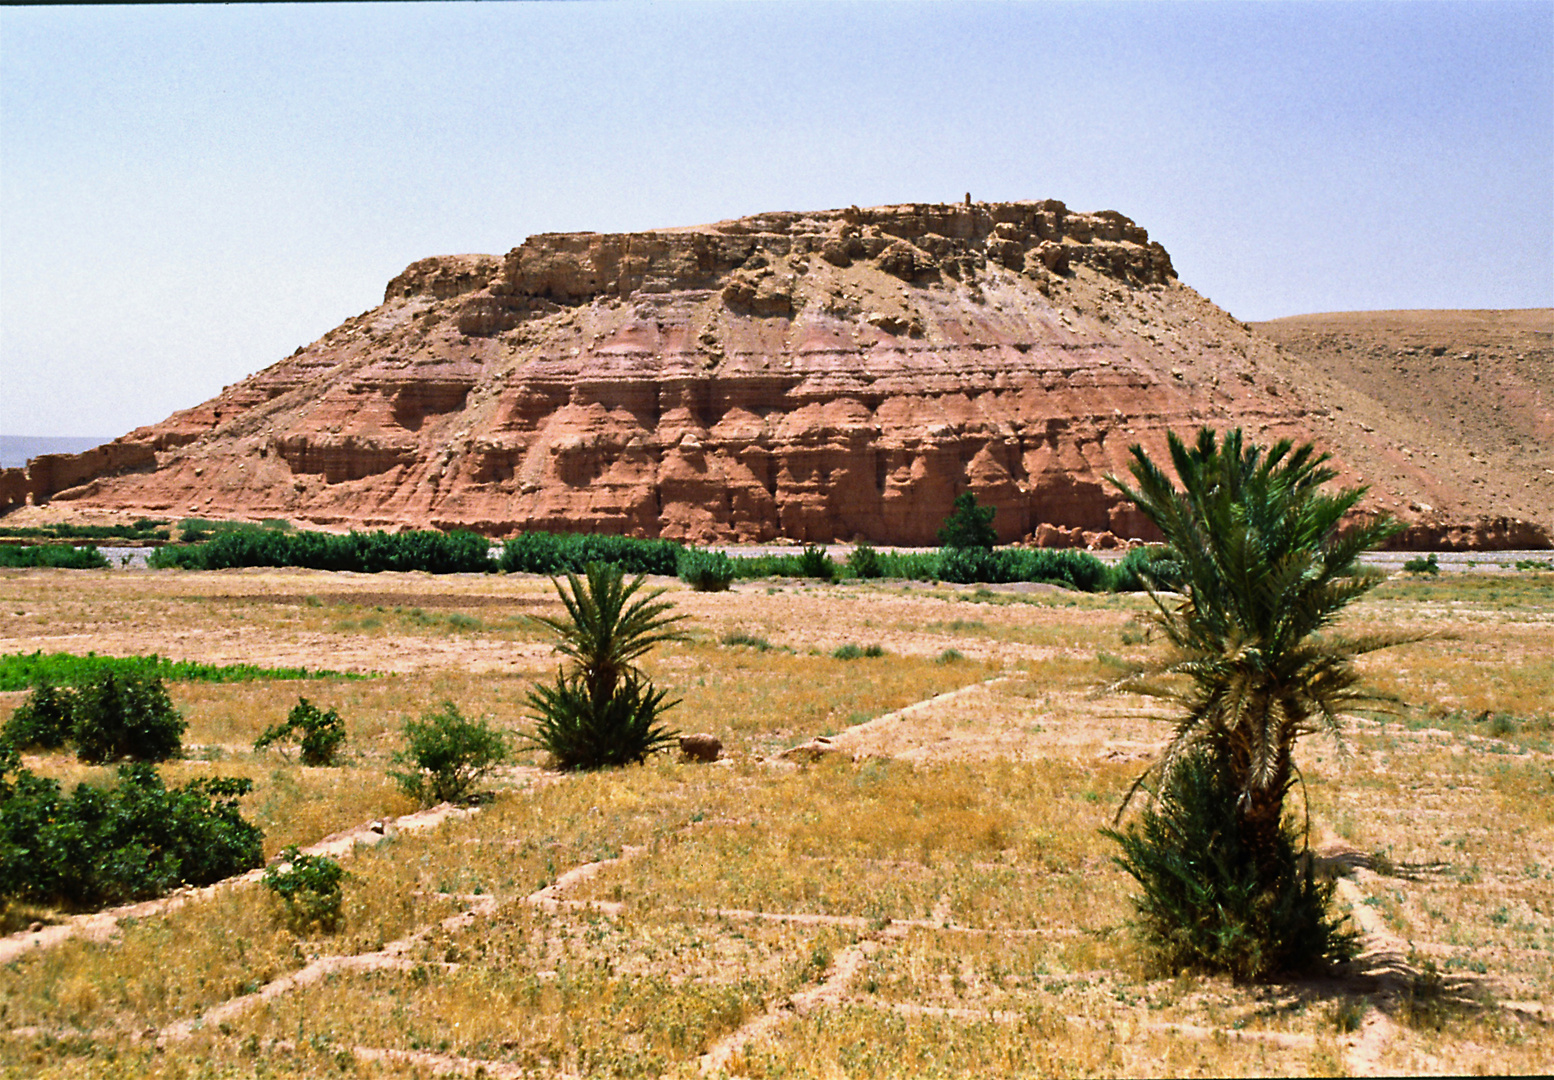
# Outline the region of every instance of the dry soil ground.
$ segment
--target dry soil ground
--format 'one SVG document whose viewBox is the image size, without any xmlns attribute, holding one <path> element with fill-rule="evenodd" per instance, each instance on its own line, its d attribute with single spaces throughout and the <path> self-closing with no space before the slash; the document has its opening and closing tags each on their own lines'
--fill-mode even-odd
<svg viewBox="0 0 1554 1080">
<path fill-rule="evenodd" d="M 0 571 L 0 652 L 156 653 L 177 659 L 319 666 L 378 674 L 360 681 L 172 685 L 189 721 L 188 754 L 169 774 L 254 777 L 244 811 L 266 829 L 266 852 L 325 841 L 348 868 L 345 925 L 336 934 L 293 936 L 255 876 L 96 918 L 12 910 L 49 925 L 0 940 L 0 1068 L 6 1075 L 418 1075 L 446 1072 L 500 1076 L 931 1076 L 1543 1072 L 1554 1054 L 1554 572 L 1467 573 L 1387 584 L 1354 609 L 1351 628 L 1430 629 L 1436 636 L 1367 660 L 1370 678 L 1411 702 L 1399 715 L 1351 721 L 1345 754 L 1314 740 L 1301 751 L 1317 844 L 1364 936 L 1365 955 L 1343 972 L 1249 988 L 1205 977 L 1158 978 L 1142 968 L 1125 930 L 1130 886 L 1098 831 L 1169 726 L 1134 700 L 1093 696 L 1113 657 L 1145 655 L 1144 598 L 956 587 L 761 582 L 703 595 L 664 580 L 693 636 L 650 657 L 651 674 L 683 700 L 672 721 L 722 738 L 727 759 L 703 766 L 661 757 L 640 768 L 560 777 L 522 754 L 479 810 L 418 814 L 385 776 L 403 722 L 444 700 L 518 731 L 528 682 L 553 670 L 556 657 L 523 616 L 559 608 L 547 580 L 520 576 L 358 575 L 266 570 L 211 573 Z M 250 744 L 301 695 L 341 711 L 351 733 L 344 767 L 316 770 Z M 63 757 L 38 757 L 31 767 L 73 781 L 97 774 Z M 884 655 L 846 660 L 830 655 L 843 644 L 880 645 Z M 831 747 L 795 761 L 780 752 L 819 737 Z M 24 697 L 0 697 L 0 718 Z"/>
</svg>

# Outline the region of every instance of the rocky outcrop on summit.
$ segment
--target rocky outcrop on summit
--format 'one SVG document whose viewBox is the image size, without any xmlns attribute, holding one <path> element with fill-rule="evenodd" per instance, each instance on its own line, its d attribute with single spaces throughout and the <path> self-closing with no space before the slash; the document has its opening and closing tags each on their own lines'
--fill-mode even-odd
<svg viewBox="0 0 1554 1080">
<path fill-rule="evenodd" d="M 1296 386 L 1281 350 L 1177 281 L 1168 253 L 1121 213 L 1076 214 L 1054 200 L 764 214 L 709 226 L 624 234 L 542 234 L 507 253 L 421 259 L 389 283 L 382 304 L 208 402 L 109 444 L 96 464 L 24 481 L 32 501 L 67 500 L 77 506 L 357 525 L 471 527 L 499 536 L 526 529 L 597 531 L 707 541 L 838 540 L 928 544 L 961 490 L 996 508 L 1000 538 L 1054 544 L 1101 543 L 1148 534 L 1144 524 L 1103 478 L 1125 470 L 1130 443 L 1161 453 L 1166 430 L 1239 423 L 1260 438 L 1315 438 L 1331 447 L 1351 480 L 1355 446 L 1331 439 L 1330 386 Z M 1403 466 L 1371 505 L 1403 511 L 1430 478 Z M 1493 509 L 1470 492 L 1448 510 L 1463 522 Z"/>
</svg>

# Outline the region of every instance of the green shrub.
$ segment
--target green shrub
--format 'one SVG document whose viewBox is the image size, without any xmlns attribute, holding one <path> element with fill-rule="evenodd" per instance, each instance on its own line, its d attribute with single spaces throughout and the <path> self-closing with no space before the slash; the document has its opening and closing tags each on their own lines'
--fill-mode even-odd
<svg viewBox="0 0 1554 1080">
<path fill-rule="evenodd" d="M 276 862 L 268 866 L 261 881 L 284 904 L 287 924 L 293 931 L 306 932 L 314 927 L 325 932 L 332 932 L 339 928 L 342 917 L 342 881 L 347 875 L 338 862 L 329 856 L 303 854 L 294 844 L 281 851 Z"/>
<path fill-rule="evenodd" d="M 883 572 L 878 552 L 871 546 L 866 543 L 859 543 L 848 556 L 847 564 L 852 573 L 859 579 L 871 579 L 881 577 Z"/>
<path fill-rule="evenodd" d="M 705 592 L 726 591 L 735 575 L 734 563 L 725 553 L 689 548 L 680 553 L 677 565 L 678 576 L 696 591 Z"/>
<path fill-rule="evenodd" d="M 1170 590 L 1166 574 L 1171 556 L 1168 548 L 1160 543 L 1132 547 L 1119 562 L 1111 567 L 1106 584 L 1107 591 L 1118 592 L 1141 592 L 1150 588 Z"/>
<path fill-rule="evenodd" d="M 626 573 L 676 576 L 683 546 L 675 541 L 604 535 L 528 532 L 506 542 L 496 564 L 499 569 L 510 572 L 538 573 L 552 576 L 564 573 L 582 573 L 589 562 L 614 563 Z"/>
<path fill-rule="evenodd" d="M 1072 549 L 1031 549 L 1011 548 L 998 550 L 946 547 L 938 553 L 935 577 L 939 580 L 961 584 L 985 583 L 1000 584 L 1015 582 L 1051 582 L 1081 591 L 1094 592 L 1103 588 L 1109 579 L 1107 566 L 1089 552 Z"/>
<path fill-rule="evenodd" d="M 461 803 L 473 800 L 475 786 L 507 758 L 507 749 L 504 737 L 485 722 L 465 719 L 452 701 L 445 701 L 439 709 L 427 712 L 419 721 L 407 720 L 403 729 L 406 747 L 393 755 L 393 764 L 411 768 L 390 770 L 390 774 L 406 794 L 426 807 L 441 802 Z"/>
<path fill-rule="evenodd" d="M 1415 557 L 1404 562 L 1403 569 L 1407 573 L 1417 574 L 1436 575 L 1440 572 L 1436 553 L 1432 553 L 1425 557 Z"/>
<path fill-rule="evenodd" d="M 170 661 L 157 655 L 121 657 L 100 656 L 92 652 L 82 656 L 66 653 L 45 654 L 40 651 L 0 655 L 0 691 L 18 690 L 44 683 L 66 686 L 83 685 L 104 671 L 137 675 L 144 678 L 159 677 L 165 680 L 224 683 L 271 679 L 284 680 L 333 678 L 353 680 L 368 677 L 361 674 L 299 668 L 266 668 L 248 664 L 214 665 L 190 661 Z"/>
<path fill-rule="evenodd" d="M 148 561 L 153 569 L 174 568 L 209 570 L 237 567 L 295 566 L 321 570 L 361 572 L 418 571 L 433 573 L 488 572 L 495 568 L 490 557 L 490 542 L 471 532 L 408 531 L 400 533 L 352 531 L 344 536 L 317 532 L 294 532 L 244 525 L 218 531 L 202 542 L 181 547 L 167 546 L 158 548 Z"/>
<path fill-rule="evenodd" d="M 153 767 L 144 764 L 120 766 L 116 786 L 104 789 L 82 783 L 67 799 L 56 781 L 38 777 L 21 767 L 14 748 L 0 749 L 0 897 L 86 910 L 156 896 L 185 884 L 206 885 L 262 864 L 262 832 L 239 815 L 236 801 L 253 787 L 248 779 L 222 778 L 195 779 L 181 788 L 167 789 Z"/>
<path fill-rule="evenodd" d="M 161 761 L 178 755 L 186 723 L 172 703 L 160 678 L 104 671 L 88 682 L 76 695 L 71 736 L 80 761 L 97 764 L 125 759 L 144 761 Z"/>
<path fill-rule="evenodd" d="M 109 561 L 94 547 L 78 547 L 61 544 L 47 544 L 30 546 L 0 545 L 0 568 L 19 568 L 42 567 L 73 569 L 102 569 L 110 567 Z"/>
<path fill-rule="evenodd" d="M 1240 982 L 1353 957 L 1356 938 L 1330 910 L 1335 886 L 1315 879 L 1309 858 L 1300 856 L 1298 831 L 1287 822 L 1277 832 L 1276 873 L 1261 885 L 1258 864 L 1247 847 L 1236 809 L 1238 789 L 1227 761 L 1215 749 L 1192 749 L 1168 776 L 1168 785 L 1126 830 L 1101 830 L 1123 849 L 1113 860 L 1143 888 L 1133 901 L 1137 917 L 1134 928 L 1149 959 L 1164 973 L 1192 970 L 1227 973 Z"/>
<path fill-rule="evenodd" d="M 685 617 L 667 615 L 673 605 L 657 600 L 663 589 L 635 597 L 643 582 L 642 576 L 626 583 L 619 565 L 590 562 L 584 579 L 569 573 L 566 586 L 554 582 L 567 613 L 565 618 L 541 617 L 534 620 L 556 636 L 556 649 L 570 659 L 570 666 L 558 670 L 554 686 L 536 685 L 527 698 L 537 725 L 525 738 L 551 755 L 557 768 L 568 770 L 594 769 L 638 762 L 673 743 L 676 733 L 656 723 L 658 716 L 679 702 L 666 702 L 667 692 L 656 689 L 634 662 L 660 643 L 685 638 L 673 625 Z"/>
<path fill-rule="evenodd" d="M 805 545 L 798 557 L 800 576 L 828 581 L 835 577 L 836 565 L 823 547 L 816 545 Z"/>
<path fill-rule="evenodd" d="M 997 544 L 997 537 L 992 522 L 997 508 L 979 506 L 974 494 L 968 490 L 956 497 L 951 514 L 947 516 L 937 535 L 940 544 L 946 549 L 991 549 Z"/>
<path fill-rule="evenodd" d="M 43 683 L 37 686 L 23 703 L 13 713 L 0 736 L 5 743 L 19 750 L 33 749 L 58 750 L 70 740 L 75 718 L 76 694 L 68 688 Z"/>
<path fill-rule="evenodd" d="M 298 704 L 293 707 L 284 723 L 270 726 L 255 742 L 253 747 L 257 751 L 276 743 L 295 742 L 299 744 L 302 764 L 309 766 L 330 766 L 336 764 L 336 755 L 346 736 L 344 724 L 334 708 L 324 711 L 299 696 Z"/>
<path fill-rule="evenodd" d="M 854 643 L 846 643 L 834 649 L 831 655 L 834 659 L 849 660 L 864 658 L 878 658 L 884 655 L 884 649 L 879 644 L 872 644 L 866 647 L 861 647 Z"/>
</svg>

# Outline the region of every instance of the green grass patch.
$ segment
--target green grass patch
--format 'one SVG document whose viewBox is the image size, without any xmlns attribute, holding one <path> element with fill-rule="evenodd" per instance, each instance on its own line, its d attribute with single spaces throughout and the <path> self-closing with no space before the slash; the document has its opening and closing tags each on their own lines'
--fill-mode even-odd
<svg viewBox="0 0 1554 1080">
<path fill-rule="evenodd" d="M 38 684 L 80 686 L 104 671 L 136 675 L 144 678 L 159 677 L 168 681 L 224 683 L 268 680 L 321 679 L 325 678 L 356 679 L 368 677 L 360 674 L 299 667 L 268 668 L 250 664 L 218 665 L 189 661 L 174 661 L 155 655 L 124 657 L 100 656 L 91 651 L 84 656 L 66 653 L 45 654 L 40 652 L 0 655 L 0 691 L 23 690 Z"/>
</svg>

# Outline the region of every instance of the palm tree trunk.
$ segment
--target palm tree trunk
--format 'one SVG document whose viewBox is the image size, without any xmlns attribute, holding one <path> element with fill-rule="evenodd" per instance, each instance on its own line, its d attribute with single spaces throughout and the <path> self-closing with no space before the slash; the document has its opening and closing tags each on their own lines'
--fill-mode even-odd
<svg viewBox="0 0 1554 1080">
<path fill-rule="evenodd" d="M 1241 793 L 1238 803 L 1238 816 L 1243 846 L 1255 864 L 1259 882 L 1265 888 L 1274 887 L 1287 868 L 1282 865 L 1280 836 L 1284 798 L 1291 784 L 1293 773 L 1290 749 L 1287 745 L 1280 749 L 1274 775 L 1266 786 L 1247 787 L 1247 780 L 1250 774 L 1244 762 L 1233 762 Z"/>
</svg>

